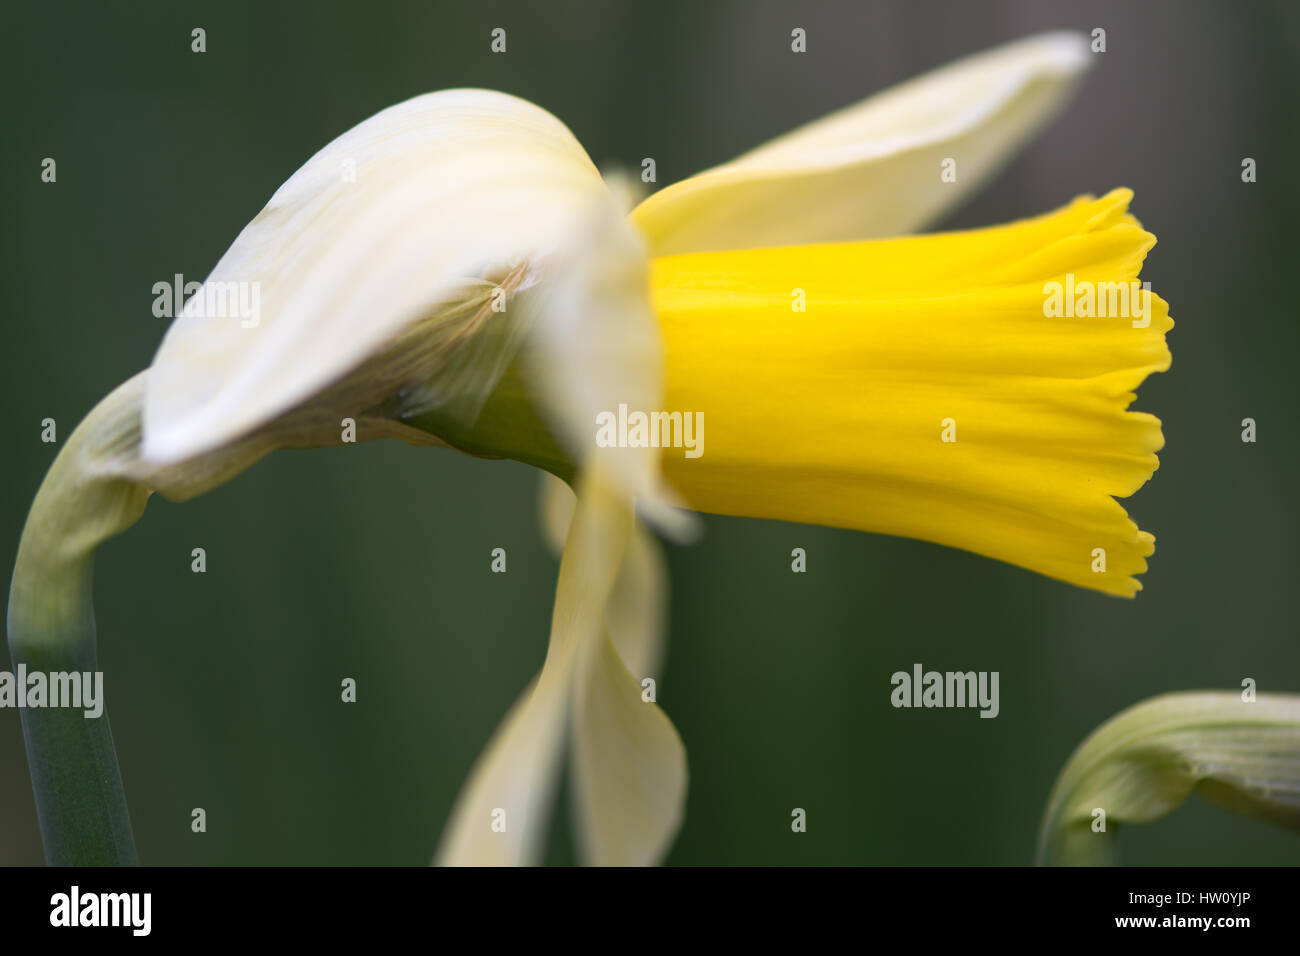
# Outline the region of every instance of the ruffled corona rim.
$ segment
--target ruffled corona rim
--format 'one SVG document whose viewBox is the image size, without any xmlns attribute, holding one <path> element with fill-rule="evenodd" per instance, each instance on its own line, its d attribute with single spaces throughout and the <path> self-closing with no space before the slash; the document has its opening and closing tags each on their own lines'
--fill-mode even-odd
<svg viewBox="0 0 1300 956">
<path fill-rule="evenodd" d="M 1135 595 L 1155 544 L 1115 499 L 1133 494 L 1154 473 L 1163 439 L 1158 418 L 1128 409 L 1140 382 L 1171 364 L 1164 334 L 1172 327 L 1166 303 L 1137 282 L 1142 262 L 1155 240 L 1128 211 L 1132 191 L 1120 188 L 1099 199 L 1086 196 L 1051 214 L 989 229 L 897 239 L 659 257 L 652 264 L 653 301 L 665 342 L 667 407 L 702 412 L 709 432 L 708 452 L 697 460 L 667 453 L 662 461 L 669 479 L 695 510 L 829 525 L 924 539 L 991 557 L 1078 585 L 1122 596 Z"/>
</svg>

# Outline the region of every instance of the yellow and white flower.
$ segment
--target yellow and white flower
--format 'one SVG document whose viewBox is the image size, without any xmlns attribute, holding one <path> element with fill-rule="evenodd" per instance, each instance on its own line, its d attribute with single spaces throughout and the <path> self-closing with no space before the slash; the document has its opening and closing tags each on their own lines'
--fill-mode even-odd
<svg viewBox="0 0 1300 956">
<path fill-rule="evenodd" d="M 684 749 L 669 719 L 641 690 L 661 654 L 665 574 L 657 543 L 633 512 L 670 537 L 692 533 L 690 510 L 795 520 L 917 537 L 995 557 L 1084 587 L 1131 596 L 1153 546 L 1117 503 L 1151 476 L 1162 439 L 1157 419 L 1126 410 L 1140 381 L 1169 365 L 1167 306 L 1154 296 L 1145 326 L 1117 316 L 1045 316 L 1044 289 L 1053 281 L 1133 282 L 1153 239 L 1128 212 L 1124 189 L 1034 219 L 972 232 L 899 239 L 953 208 L 1062 107 L 1089 62 L 1086 41 L 1071 34 L 1043 34 L 967 59 L 853 106 L 631 205 L 619 183 L 607 184 L 568 129 L 539 106 L 483 89 L 436 92 L 384 110 L 326 146 L 287 181 L 220 260 L 206 284 L 257 283 L 261 315 L 255 324 L 193 311 L 174 321 L 150 370 L 117 393 L 110 418 L 125 437 L 96 442 L 95 475 L 188 498 L 277 447 L 337 443 L 342 419 L 354 419 L 358 438 L 394 437 L 528 462 L 552 474 L 543 507 L 549 536 L 564 546 L 549 644 L 542 670 L 505 719 L 463 789 L 437 855 L 441 863 L 525 863 L 538 859 L 565 747 L 570 750 L 582 857 L 593 863 L 649 864 L 662 858 L 680 824 L 687 776 Z M 596 421 L 617 407 L 702 411 L 710 433 L 701 458 L 597 443 Z"/>
</svg>

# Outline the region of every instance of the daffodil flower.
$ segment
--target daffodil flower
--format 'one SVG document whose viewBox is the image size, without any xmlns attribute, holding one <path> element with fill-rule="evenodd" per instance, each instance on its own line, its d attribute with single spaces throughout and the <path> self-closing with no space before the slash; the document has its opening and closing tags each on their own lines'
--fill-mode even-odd
<svg viewBox="0 0 1300 956">
<path fill-rule="evenodd" d="M 1128 212 L 1128 191 L 1078 200 L 1051 214 L 986 230 L 899 239 L 952 208 L 1061 108 L 1089 62 L 1084 40 L 1049 33 L 970 58 L 865 101 L 633 204 L 624 185 L 604 180 L 568 129 L 539 106 L 482 89 L 435 92 L 386 109 L 324 147 L 282 186 L 214 268 L 201 295 L 253 282 L 261 293 L 256 320 L 189 307 L 171 326 L 151 368 L 105 399 L 67 444 L 38 495 L 21 545 L 9 611 L 15 658 L 58 646 L 94 647 L 87 616 L 90 560 L 97 543 L 136 520 L 149 490 L 184 499 L 219 484 L 274 448 L 335 444 L 348 421 L 359 439 L 389 437 L 528 462 L 548 472 L 544 524 L 563 551 L 546 660 L 476 764 L 447 825 L 436 859 L 447 864 L 524 863 L 537 860 L 567 747 L 584 860 L 637 865 L 661 860 L 680 824 L 687 777 L 683 744 L 643 683 L 661 659 L 665 570 L 652 529 L 682 540 L 696 529 L 689 510 L 803 521 L 916 537 L 987 555 L 1082 586 L 1131 597 L 1153 546 L 1114 499 L 1133 493 L 1156 469 L 1160 422 L 1127 408 L 1140 381 L 1168 365 L 1166 303 L 1149 295 L 1135 316 L 1075 307 L 1074 288 L 1129 289 L 1153 240 Z M 600 442 L 596 428 L 620 410 L 702 416 L 708 435 L 697 458 L 641 440 Z M 42 790 L 60 786 L 57 765 L 33 767 L 40 806 Z M 68 743 L 96 760 L 112 750 L 103 741 Z M 1069 308 L 1052 314 L 1053 284 L 1070 289 Z M 94 797 L 112 803 L 120 784 Z"/>
</svg>

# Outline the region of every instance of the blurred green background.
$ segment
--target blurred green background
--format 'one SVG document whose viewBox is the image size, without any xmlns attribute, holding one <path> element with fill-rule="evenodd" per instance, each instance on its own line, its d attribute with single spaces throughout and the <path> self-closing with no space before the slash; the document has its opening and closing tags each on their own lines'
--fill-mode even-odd
<svg viewBox="0 0 1300 956">
<path fill-rule="evenodd" d="M 4 13 L 3 348 L 4 467 L 0 471 L 0 552 L 11 562 L 28 506 L 58 447 L 40 443 L 40 420 L 55 417 L 62 440 L 102 395 L 149 363 L 167 324 L 151 315 L 152 284 L 178 273 L 200 280 L 282 181 L 324 143 L 381 108 L 430 89 L 484 85 L 526 96 L 563 118 L 598 162 L 632 168 L 654 155 L 661 184 L 693 173 L 826 112 L 954 57 L 1046 28 L 1104 26 L 1109 44 L 1070 111 L 947 225 L 974 227 L 1048 210 L 1081 193 L 1133 186 L 1136 214 L 1161 238 L 1143 274 L 1172 305 L 1174 369 L 1144 385 L 1136 405 L 1163 418 L 1167 443 L 1156 478 L 1127 504 L 1159 546 L 1136 602 L 1109 599 L 967 554 L 889 537 L 751 520 L 709 518 L 701 544 L 671 551 L 671 638 L 658 698 L 685 738 L 692 772 L 686 820 L 668 863 L 1019 864 L 1031 861 L 1039 818 L 1055 774 L 1088 731 L 1130 703 L 1169 690 L 1236 687 L 1252 676 L 1262 691 L 1300 691 L 1295 599 L 1297 573 L 1295 220 L 1300 7 L 1294 3 L 598 3 L 553 3 L 11 4 Z M 183 506 L 155 499 L 139 524 L 100 552 L 96 608 L 110 710 L 141 858 L 151 864 L 424 864 L 473 760 L 543 657 L 557 566 L 536 530 L 537 475 L 526 467 L 387 442 L 273 455 L 225 487 Z M 1295 864 L 1300 837 L 1193 801 L 1163 822 L 1121 834 L 1122 860 L 1134 864 Z M 912 666 L 1001 671 L 1001 715 L 891 709 L 889 675 Z M 17 712 L 0 710 L 0 864 L 42 861 Z M 548 859 L 571 861 L 567 804 L 560 804 Z M 508 548 L 508 574 L 488 573 L 493 547 Z M 489 30 L 508 29 L 508 54 L 489 53 Z M 791 27 L 808 30 L 808 54 L 789 53 Z M 808 549 L 808 574 L 789 573 L 793 546 Z M 339 683 L 356 677 L 359 703 L 339 704 Z M 808 833 L 790 832 L 791 807 L 808 810 Z M 207 549 L 208 573 L 190 573 L 191 548 Z M 191 808 L 207 809 L 208 833 L 190 833 Z M 1258 444 L 1241 443 L 1239 421 L 1258 420 Z M 40 183 L 40 160 L 57 159 L 57 184 Z M 1258 183 L 1239 181 L 1244 156 L 1258 160 Z M 190 29 L 207 30 L 207 53 L 190 53 Z"/>
</svg>

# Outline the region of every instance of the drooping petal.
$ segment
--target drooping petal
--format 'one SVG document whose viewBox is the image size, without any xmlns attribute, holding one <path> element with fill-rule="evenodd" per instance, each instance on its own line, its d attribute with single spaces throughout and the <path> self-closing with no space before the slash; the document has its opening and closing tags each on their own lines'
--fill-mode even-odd
<svg viewBox="0 0 1300 956">
<path fill-rule="evenodd" d="M 551 261 L 546 279 L 524 297 L 524 305 L 546 316 L 532 323 L 537 331 L 524 358 L 535 371 L 538 388 L 552 412 L 551 419 L 575 454 L 579 471 L 599 470 L 637 500 L 643 514 L 678 539 L 690 537 L 695 527 L 694 517 L 676 509 L 677 501 L 661 481 L 655 448 L 597 442 L 599 417 L 625 405 L 631 409 L 654 410 L 662 405 L 662 348 L 650 304 L 647 265 L 644 245 L 617 203 L 591 204 L 569 243 Z M 616 180 L 614 193 L 621 194 L 624 188 Z"/>
<path fill-rule="evenodd" d="M 585 862 L 595 865 L 651 865 L 659 862 L 677 833 L 683 814 L 687 779 L 685 751 L 677 731 L 607 636 L 581 663 L 575 692 L 573 774 L 577 838 Z"/>
<path fill-rule="evenodd" d="M 638 524 L 633 529 L 623 563 L 619 570 L 606 612 L 606 625 L 614 645 L 627 668 L 639 679 L 658 676 L 663 663 L 665 637 L 667 628 L 668 574 L 666 559 L 660 541 L 642 525 Z"/>
<path fill-rule="evenodd" d="M 705 511 L 807 522 L 914 537 L 983 554 L 1082 586 L 1131 597 L 1155 545 L 1114 499 L 1133 494 L 1153 473 L 1163 438 L 1155 416 L 1127 410 L 1141 381 L 1171 364 L 1164 334 L 1172 327 L 1165 302 L 1136 288 L 1140 265 L 1155 240 L 1126 212 L 1131 192 L 1118 189 L 1102 199 L 1081 199 L 1056 213 L 996 228 L 929 237 L 668 257 L 652 263 L 654 299 L 666 345 L 666 408 L 703 414 L 707 436 L 698 459 L 665 449 L 664 472 L 692 507 Z M 1050 315 L 1054 289 L 1072 302 L 1088 287 L 1094 294 L 1092 314 Z"/>
<path fill-rule="evenodd" d="M 559 556 L 563 550 L 576 507 L 576 497 L 571 487 L 564 481 L 545 471 L 540 472 L 538 507 L 539 522 L 544 541 L 554 555 Z"/>
<path fill-rule="evenodd" d="M 176 461 L 224 445 L 308 401 L 423 320 L 425 337 L 445 334 L 447 351 L 441 367 L 399 371 L 439 379 L 436 383 L 395 381 L 391 386 L 428 385 L 437 400 L 481 400 L 491 389 L 518 337 L 498 310 L 464 305 L 489 302 L 496 287 L 512 296 L 537 280 L 536 273 L 609 195 L 595 167 L 567 128 L 547 112 L 519 98 L 483 90 L 453 90 L 424 95 L 382 111 L 327 145 L 291 177 L 239 236 L 169 330 L 150 371 L 144 418 L 144 456 L 157 463 Z M 463 347 L 490 322 L 504 345 L 488 352 Z M 428 320 L 444 311 L 454 318 L 441 332 Z"/>
<path fill-rule="evenodd" d="M 514 704 L 475 765 L 447 824 L 434 862 L 441 866 L 497 866 L 530 865 L 540 860 L 549 828 L 570 703 L 571 667 L 562 666 L 537 677 Z"/>
<path fill-rule="evenodd" d="M 576 832 L 584 861 L 600 865 L 645 865 L 659 862 L 681 823 L 687 776 L 685 750 L 670 720 L 654 701 L 660 677 L 666 627 L 667 571 L 661 546 L 652 534 L 638 524 L 634 529 L 605 612 L 607 635 L 595 652 L 583 659 L 575 686 L 573 721 L 573 784 Z M 541 518 L 545 538 L 555 548 L 563 544 L 574 512 L 575 496 L 567 484 L 544 472 L 541 489 Z"/>
<path fill-rule="evenodd" d="M 978 188 L 1002 163 L 1062 108 L 1090 60 L 1086 39 L 1074 33 L 1050 33 L 1030 37 L 947 65 L 787 134 L 728 163 L 669 186 L 646 199 L 632 214 L 657 256 L 699 251 L 842 241 L 906 234 L 925 226 Z M 947 159 L 953 160 L 954 182 L 940 178 Z"/>
<path fill-rule="evenodd" d="M 547 656 L 541 674 L 516 703 L 475 766 L 446 827 L 435 862 L 445 865 L 516 865 L 536 863 L 543 846 L 572 704 L 575 676 L 605 640 L 603 617 L 627 544 L 633 518 L 630 501 L 595 474 L 584 481 L 561 564 Z"/>
<path fill-rule="evenodd" d="M 668 587 L 666 559 L 659 541 L 639 522 L 634 528 L 606 612 L 606 624 L 620 656 L 632 672 L 643 677 L 655 675 L 661 666 L 666 625 Z M 539 521 L 544 539 L 554 554 L 562 553 L 576 506 L 576 495 L 567 483 L 546 472 L 541 472 L 539 487 Z"/>
</svg>

